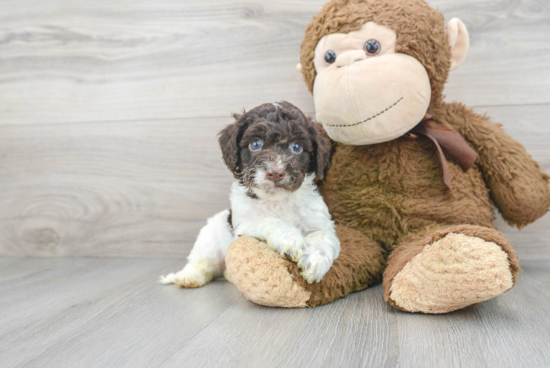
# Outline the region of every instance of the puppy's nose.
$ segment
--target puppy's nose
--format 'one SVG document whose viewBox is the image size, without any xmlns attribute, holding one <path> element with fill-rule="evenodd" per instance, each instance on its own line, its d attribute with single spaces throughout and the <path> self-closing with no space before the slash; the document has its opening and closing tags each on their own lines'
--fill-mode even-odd
<svg viewBox="0 0 550 368">
<path fill-rule="evenodd" d="M 286 173 L 284 169 L 285 168 L 279 167 L 280 168 L 275 167 L 271 167 L 267 169 L 266 174 L 267 179 L 275 183 L 279 182 L 279 181 L 283 180 L 284 177 Z"/>
</svg>

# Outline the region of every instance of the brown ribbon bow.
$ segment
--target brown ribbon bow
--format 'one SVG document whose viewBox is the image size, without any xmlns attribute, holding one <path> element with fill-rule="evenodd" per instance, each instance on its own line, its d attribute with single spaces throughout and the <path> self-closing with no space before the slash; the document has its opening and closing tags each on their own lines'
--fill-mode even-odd
<svg viewBox="0 0 550 368">
<path fill-rule="evenodd" d="M 418 134 L 426 136 L 434 142 L 438 150 L 443 169 L 443 178 L 445 183 L 452 193 L 451 177 L 449 171 L 448 163 L 443 152 L 441 147 L 445 148 L 447 152 L 458 164 L 462 169 L 465 172 L 473 166 L 478 156 L 477 152 L 469 146 L 465 139 L 457 132 L 451 129 L 447 128 L 433 120 L 433 116 L 430 110 L 428 110 L 423 120 L 406 134 L 409 138 L 416 139 Z"/>
</svg>

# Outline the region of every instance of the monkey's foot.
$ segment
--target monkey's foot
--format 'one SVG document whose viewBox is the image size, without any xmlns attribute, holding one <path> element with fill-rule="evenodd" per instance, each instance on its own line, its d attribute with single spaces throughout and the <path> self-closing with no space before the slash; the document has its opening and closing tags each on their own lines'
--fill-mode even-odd
<svg viewBox="0 0 550 368">
<path fill-rule="evenodd" d="M 449 233 L 440 239 L 423 247 L 420 253 L 411 258 L 393 278 L 390 285 L 386 285 L 386 298 L 397 308 L 405 311 L 437 314 L 449 312 L 467 307 L 495 297 L 513 288 L 519 267 L 511 267 L 509 255 L 502 247 L 494 242 L 485 240 L 479 237 L 457 233 Z M 390 259 L 388 269 L 398 262 L 400 248 L 396 253 L 397 258 Z M 497 233 L 494 229 L 483 229 Z M 517 263 L 517 258 L 512 260 Z"/>
</svg>

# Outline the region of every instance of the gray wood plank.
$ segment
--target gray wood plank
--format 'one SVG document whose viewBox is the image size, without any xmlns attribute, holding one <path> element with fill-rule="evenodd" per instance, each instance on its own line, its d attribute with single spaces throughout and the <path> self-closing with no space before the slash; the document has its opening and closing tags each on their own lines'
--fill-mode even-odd
<svg viewBox="0 0 550 368">
<path fill-rule="evenodd" d="M 547 61 L 550 42 L 546 35 L 550 32 L 550 3 L 546 1 L 514 0 L 492 1 L 457 1 L 440 0 L 428 2 L 438 6 L 447 19 L 458 17 L 464 21 L 470 33 L 470 49 L 464 64 L 450 75 L 446 91 L 447 100 L 462 102 L 469 106 L 496 105 L 501 106 L 510 105 L 548 103 L 548 96 L 543 91 L 550 91 L 550 69 Z"/>
<path fill-rule="evenodd" d="M 25 268 L 25 273 L 0 281 L 0 292 L 3 296 L 0 302 L 0 359 L 2 367 L 21 366 L 35 367 L 88 366 L 121 366 L 118 362 L 130 366 L 145 366 L 143 358 L 152 359 L 158 355 L 163 356 L 183 346 L 237 299 L 242 297 L 235 288 L 220 282 L 212 283 L 209 288 L 199 289 L 191 295 L 176 288 L 163 287 L 156 283 L 158 276 L 181 266 L 183 261 L 160 259 L 41 259 L 23 258 L 9 271 L 3 270 L 1 274 L 16 272 Z M 88 344 L 90 338 L 94 340 L 93 344 Z M 211 303 L 214 294 L 216 303 Z"/>
<path fill-rule="evenodd" d="M 192 343 L 168 361 L 170 366 L 185 364 L 192 366 L 224 366 L 219 362 L 230 362 L 237 366 L 261 367 L 301 366 L 352 367 L 502 367 L 541 367 L 550 365 L 550 319 L 540 317 L 549 297 L 550 274 L 547 262 L 527 262 L 516 289 L 474 308 L 445 315 L 429 315 L 402 313 L 383 302 L 382 290 L 379 286 L 317 309 L 294 312 L 282 309 L 252 310 L 245 314 L 240 311 L 246 307 L 245 301 L 234 304 L 212 325 L 196 336 Z M 225 338 L 233 334 L 239 335 L 237 339 Z"/>
<path fill-rule="evenodd" d="M 406 351 L 416 353 L 409 356 L 401 355 L 398 360 L 399 366 L 504 367 L 550 367 L 550 320 L 540 317 L 548 304 L 550 280 L 550 271 L 547 262 L 530 261 L 522 264 L 523 271 L 515 288 L 500 297 L 481 304 L 477 307 L 434 318 L 426 315 L 412 315 L 396 312 L 400 345 Z"/>
<path fill-rule="evenodd" d="M 58 123 L 216 116 L 226 116 L 227 112 L 269 101 L 285 99 L 312 111 L 312 100 L 295 69 L 305 26 L 326 0 L 289 1 L 279 2 L 218 0 L 205 3 L 200 0 L 186 1 L 163 0 L 153 4 L 147 0 L 123 1 L 102 0 L 93 2 L 54 0 L 38 4 L 32 0 L 6 0 L 0 20 L 0 124 Z M 549 63 L 550 3 L 542 1 L 518 0 L 449 1 L 433 0 L 432 4 L 440 9 L 448 19 L 460 16 L 470 28 L 472 48 L 466 63 L 452 75 L 446 92 L 450 100 L 458 100 L 470 105 L 510 105 L 550 102 L 550 67 Z"/>
<path fill-rule="evenodd" d="M 230 366 L 245 367 L 383 367 L 396 366 L 396 358 L 400 349 L 397 338 L 396 319 L 392 312 L 391 307 L 383 302 L 381 286 L 355 294 L 329 305 L 313 309 L 295 310 L 258 307 L 246 300 L 240 300 L 223 314 L 217 321 L 202 332 L 187 346 L 164 363 L 168 366 L 177 366 L 185 364 L 192 366 L 224 366 L 223 362 L 230 362 Z M 223 338 L 235 335 L 240 338 Z"/>
<path fill-rule="evenodd" d="M 227 117 L 125 122 L 50 124 L 0 126 L 0 204 L 0 255 L 69 256 L 183 256 L 188 254 L 199 230 L 206 218 L 229 205 L 228 195 L 232 177 L 222 161 L 215 135 L 233 118 Z M 506 131 L 528 147 L 528 151 L 550 173 L 550 129 L 545 118 L 550 115 L 550 104 L 542 105 L 506 107 L 480 107 L 475 110 L 491 115 L 495 122 L 503 123 Z M 497 226 L 509 236 L 520 255 L 526 259 L 550 258 L 550 214 L 519 232 L 498 219 Z"/>
<path fill-rule="evenodd" d="M 382 288 L 378 286 L 316 309 L 283 309 L 258 306 L 245 300 L 231 283 L 217 281 L 199 289 L 184 289 L 154 283 L 158 274 L 173 269 L 175 260 L 115 259 L 28 259 L 0 261 L 0 265 L 11 264 L 12 269 L 0 271 L 0 359 L 2 367 L 106 367 L 191 367 L 195 366 L 230 367 L 336 367 L 513 367 L 542 367 L 550 365 L 550 319 L 545 311 L 550 299 L 550 263 L 546 261 L 525 261 L 518 285 L 508 293 L 473 308 L 444 315 L 424 315 L 399 312 L 383 302 Z"/>
<path fill-rule="evenodd" d="M 0 165 L 3 175 L 0 179 L 0 253 L 6 255 L 92 256 L 109 256 L 186 255 L 205 219 L 228 206 L 228 195 L 232 176 L 223 163 L 216 137 L 217 132 L 233 120 L 229 116 L 222 118 L 81 124 L 60 124 L 0 127 Z"/>
</svg>

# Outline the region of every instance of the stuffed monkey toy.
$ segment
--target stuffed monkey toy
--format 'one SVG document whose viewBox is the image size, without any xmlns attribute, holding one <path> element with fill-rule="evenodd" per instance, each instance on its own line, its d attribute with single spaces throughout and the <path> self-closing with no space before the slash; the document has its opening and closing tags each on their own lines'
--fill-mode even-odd
<svg viewBox="0 0 550 368">
<path fill-rule="evenodd" d="M 256 239 L 243 236 L 230 246 L 226 260 L 228 276 L 247 298 L 258 304 L 283 307 L 313 307 L 330 302 L 383 281 L 384 299 L 397 309 L 410 312 L 445 313 L 471 306 L 504 293 L 515 285 L 520 271 L 518 258 L 508 240 L 494 226 L 493 205 L 508 223 L 521 228 L 544 215 L 550 207 L 549 177 L 521 146 L 498 126 L 460 103 L 444 103 L 443 89 L 449 73 L 463 63 L 469 43 L 466 26 L 456 17 L 445 25 L 443 15 L 422 0 L 333 0 L 326 5 L 307 27 L 301 49 L 301 73 L 314 98 L 317 119 L 334 143 L 332 162 L 320 189 L 334 219 L 343 250 L 321 282 L 309 284 L 305 281 L 295 263 L 266 247 Z"/>
</svg>

